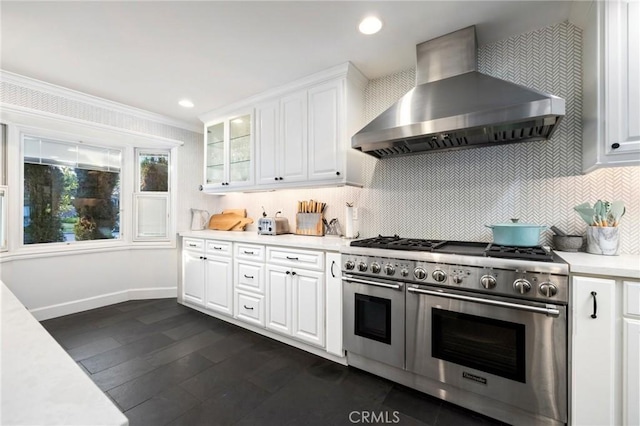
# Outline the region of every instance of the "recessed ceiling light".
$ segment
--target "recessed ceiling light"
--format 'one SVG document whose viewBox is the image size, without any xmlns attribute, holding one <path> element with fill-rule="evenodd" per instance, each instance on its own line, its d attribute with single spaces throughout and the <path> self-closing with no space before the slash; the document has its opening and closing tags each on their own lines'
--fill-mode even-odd
<svg viewBox="0 0 640 426">
<path fill-rule="evenodd" d="M 359 25 L 359 31 L 364 34 L 369 35 L 377 33 L 382 27 L 382 23 L 380 19 L 374 16 L 370 16 L 362 20 Z"/>
<path fill-rule="evenodd" d="M 193 102 L 187 99 L 183 99 L 178 102 L 180 106 L 184 107 L 185 108 L 193 108 L 194 106 Z"/>
</svg>

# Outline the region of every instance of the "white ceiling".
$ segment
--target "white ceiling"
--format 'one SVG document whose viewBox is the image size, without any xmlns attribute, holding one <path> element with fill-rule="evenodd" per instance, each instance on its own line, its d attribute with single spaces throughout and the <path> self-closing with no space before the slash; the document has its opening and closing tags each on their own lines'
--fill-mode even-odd
<svg viewBox="0 0 640 426">
<path fill-rule="evenodd" d="M 416 44 L 475 23 L 480 45 L 567 20 L 571 9 L 571 1 L 379 1 L 290 1 L 286 2 L 202 1 L 195 2 L 163 1 L 118 2 L 108 1 L 36 2 L 3 0 L 0 4 L 1 30 L 0 67 L 5 70 L 157 113 L 200 126 L 198 115 L 279 85 L 350 60 L 370 79 L 390 74 L 414 66 Z M 357 31 L 358 22 L 370 13 L 379 16 L 384 22 L 382 32 L 366 37 Z M 181 98 L 189 98 L 196 104 L 193 109 L 185 109 L 176 104 Z"/>
</svg>

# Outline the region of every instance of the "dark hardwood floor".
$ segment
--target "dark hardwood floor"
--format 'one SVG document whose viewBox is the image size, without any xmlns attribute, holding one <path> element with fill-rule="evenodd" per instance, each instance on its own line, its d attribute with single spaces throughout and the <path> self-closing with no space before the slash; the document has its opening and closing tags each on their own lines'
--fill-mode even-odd
<svg viewBox="0 0 640 426">
<path fill-rule="evenodd" d="M 132 426 L 147 425 L 155 426 L 170 425 L 348 425 L 355 424 L 446 425 L 496 425 L 501 423 L 362 371 L 340 365 L 192 310 L 176 303 L 176 298 L 127 302 L 41 322 L 44 326 L 86 373 L 127 416 Z"/>
</svg>

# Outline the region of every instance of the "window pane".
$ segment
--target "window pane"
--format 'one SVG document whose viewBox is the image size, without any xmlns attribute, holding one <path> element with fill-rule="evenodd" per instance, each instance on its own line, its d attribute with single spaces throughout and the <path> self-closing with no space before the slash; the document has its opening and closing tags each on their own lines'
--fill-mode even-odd
<svg viewBox="0 0 640 426">
<path fill-rule="evenodd" d="M 90 170 L 101 170 L 106 171 L 119 172 L 121 154 L 120 150 L 109 149 L 67 142 L 63 142 L 28 136 L 24 136 L 24 163 L 45 164 L 72 167 Z"/>
<path fill-rule="evenodd" d="M 168 192 L 169 163 L 169 153 L 161 154 L 139 153 L 140 191 L 151 192 Z"/>
<path fill-rule="evenodd" d="M 167 196 L 151 196 L 137 195 L 137 237 L 145 238 L 146 237 L 167 237 L 167 212 L 168 200 Z"/>
</svg>

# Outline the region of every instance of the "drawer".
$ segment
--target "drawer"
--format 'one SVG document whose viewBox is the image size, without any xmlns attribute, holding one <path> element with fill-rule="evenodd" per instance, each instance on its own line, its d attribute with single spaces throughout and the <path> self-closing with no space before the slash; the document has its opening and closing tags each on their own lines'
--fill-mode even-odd
<svg viewBox="0 0 640 426">
<path fill-rule="evenodd" d="M 624 289 L 623 293 L 624 297 L 624 315 L 629 315 L 640 316 L 640 282 L 628 281 L 623 281 Z"/>
<path fill-rule="evenodd" d="M 245 262 L 236 262 L 236 277 L 235 284 L 236 288 L 253 292 L 264 294 L 264 265 Z"/>
<path fill-rule="evenodd" d="M 236 298 L 235 296 L 236 303 L 235 310 L 236 314 L 235 317 L 240 320 L 256 325 L 264 327 L 265 323 L 264 318 L 264 297 L 256 295 L 239 292 L 236 292 Z"/>
<path fill-rule="evenodd" d="M 294 249 L 274 247 L 267 247 L 267 262 L 270 263 L 284 266 L 297 267 L 314 270 L 324 270 L 324 252 L 319 251 Z"/>
<path fill-rule="evenodd" d="M 206 243 L 206 253 L 209 255 L 218 255 L 228 257 L 232 255 L 232 243 L 227 241 L 207 240 Z"/>
<path fill-rule="evenodd" d="M 235 255 L 237 259 L 243 259 L 250 260 L 258 262 L 264 262 L 264 257 L 265 247 L 261 245 L 257 245 L 240 243 L 235 243 Z"/>
<path fill-rule="evenodd" d="M 204 253 L 204 239 L 183 238 L 183 249 L 186 250 L 200 252 Z"/>
</svg>

